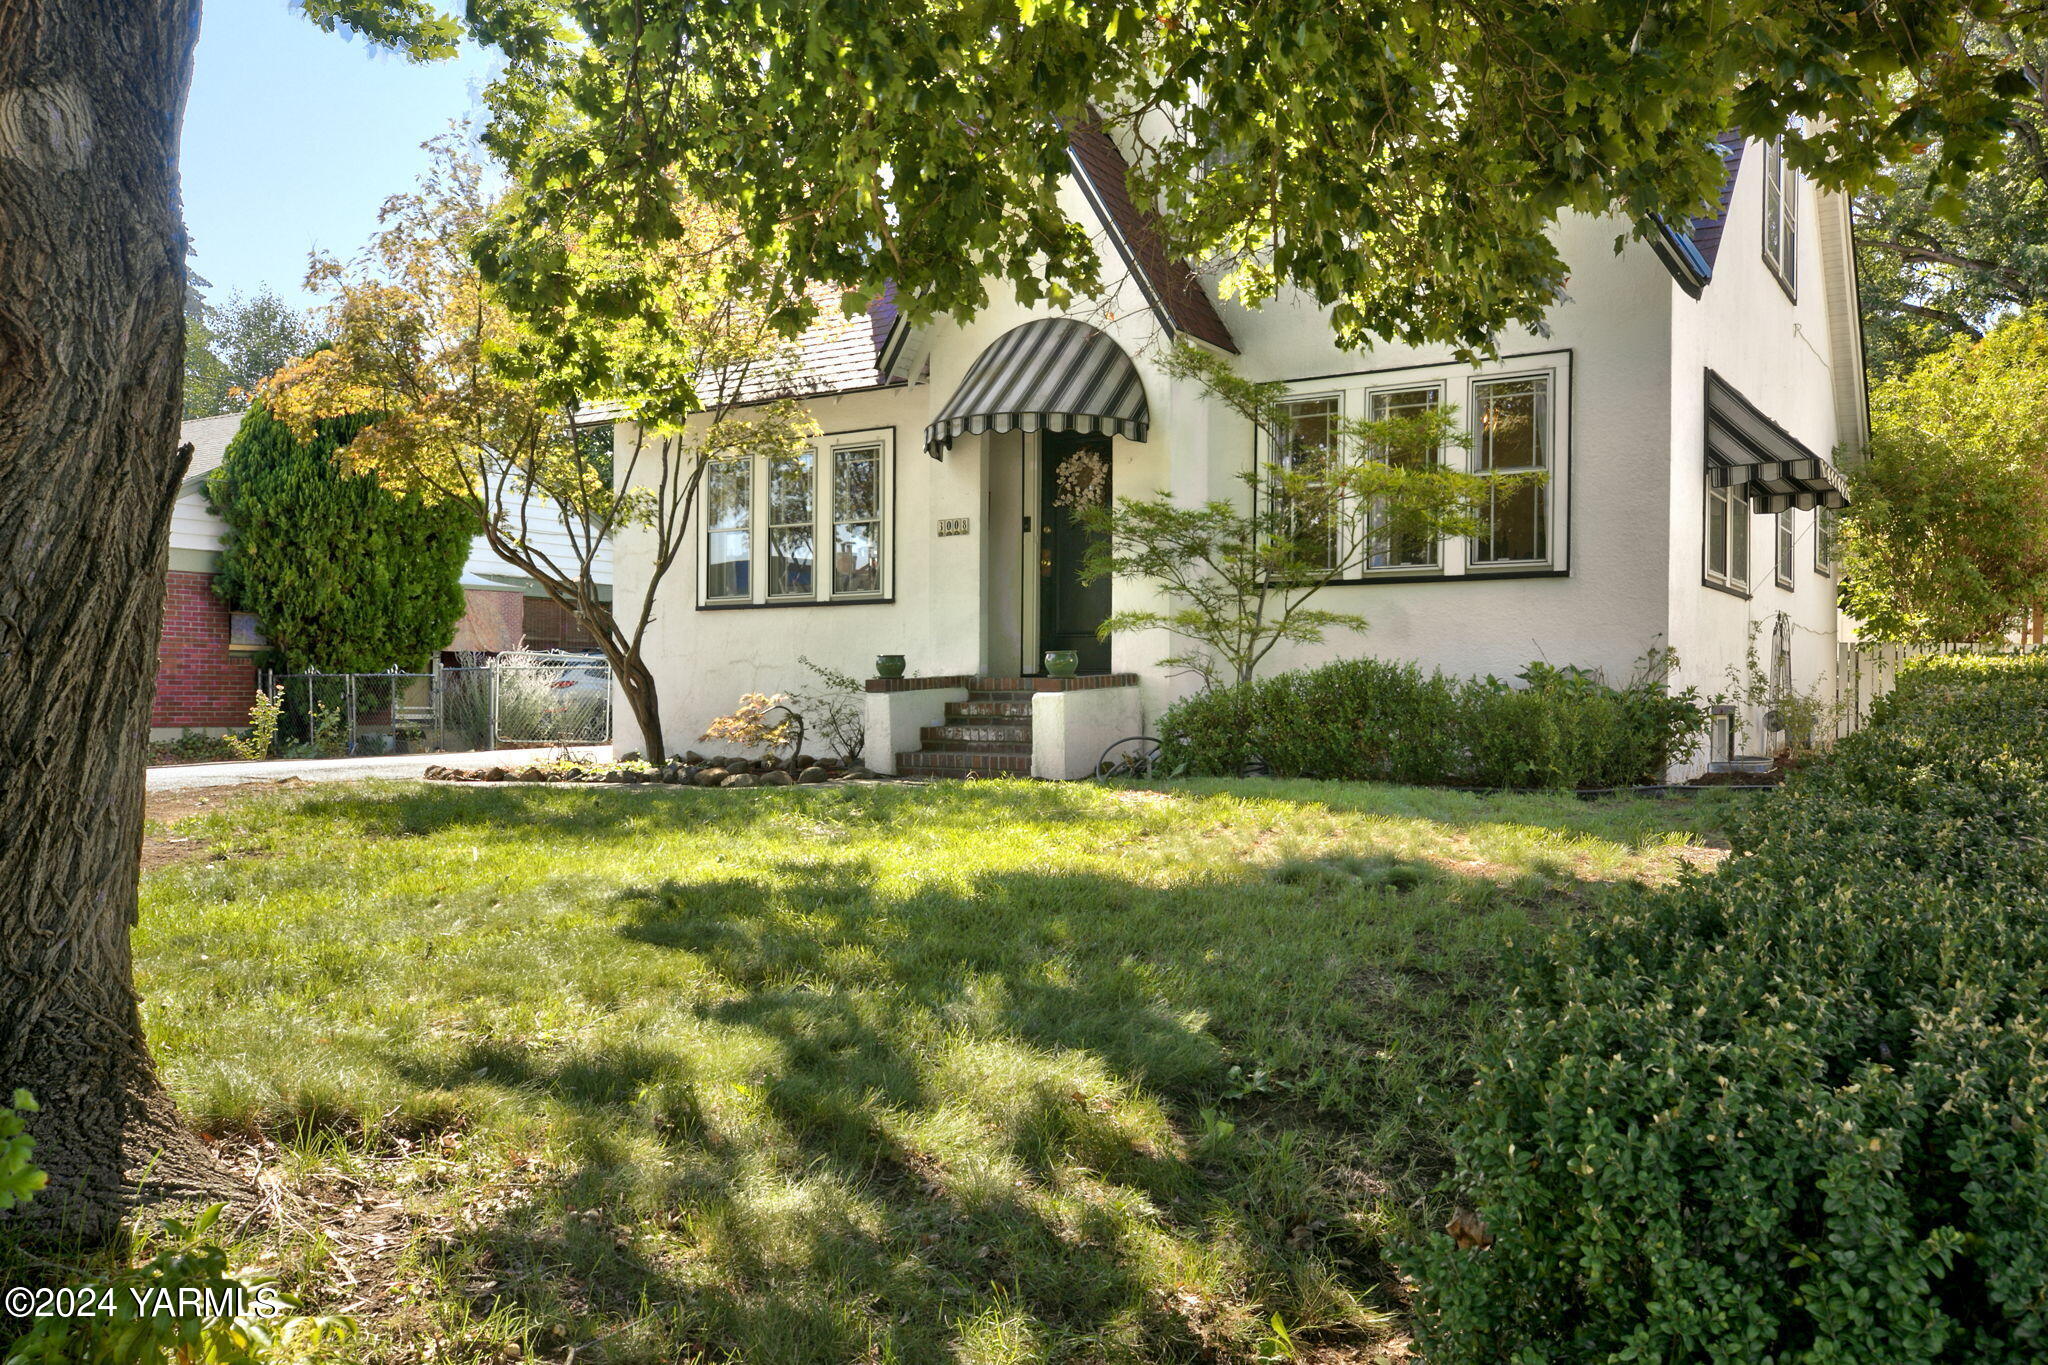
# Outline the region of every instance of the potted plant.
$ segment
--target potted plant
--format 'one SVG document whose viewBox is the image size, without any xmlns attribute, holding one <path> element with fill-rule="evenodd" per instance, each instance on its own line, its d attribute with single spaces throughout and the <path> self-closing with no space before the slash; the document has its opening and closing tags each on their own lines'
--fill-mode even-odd
<svg viewBox="0 0 2048 1365">
<path fill-rule="evenodd" d="M 875 663 L 877 676 L 884 679 L 896 679 L 904 676 L 906 664 L 905 656 L 900 654 L 881 654 L 876 657 Z"/>
<path fill-rule="evenodd" d="M 1076 675 L 1078 667 L 1078 652 L 1073 650 L 1048 650 L 1043 655 L 1046 671 L 1049 676 L 1057 678 L 1070 678 Z"/>
<path fill-rule="evenodd" d="M 424 739 L 424 730 L 419 727 L 400 727 L 393 731 L 393 752 L 397 754 L 410 754 L 422 752 L 422 743 Z"/>
</svg>

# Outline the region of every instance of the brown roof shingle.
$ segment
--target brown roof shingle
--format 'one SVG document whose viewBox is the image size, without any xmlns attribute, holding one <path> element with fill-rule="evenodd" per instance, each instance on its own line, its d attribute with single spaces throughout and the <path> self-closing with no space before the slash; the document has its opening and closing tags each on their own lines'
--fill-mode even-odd
<svg viewBox="0 0 2048 1365">
<path fill-rule="evenodd" d="M 1070 155 L 1085 192 L 1098 209 L 1138 283 L 1170 331 L 1188 335 L 1235 354 L 1239 350 L 1234 339 L 1186 260 L 1170 256 L 1163 244 L 1163 223 L 1155 210 L 1135 204 L 1128 189 L 1128 163 L 1097 120 L 1074 123 L 1069 132 Z"/>
</svg>

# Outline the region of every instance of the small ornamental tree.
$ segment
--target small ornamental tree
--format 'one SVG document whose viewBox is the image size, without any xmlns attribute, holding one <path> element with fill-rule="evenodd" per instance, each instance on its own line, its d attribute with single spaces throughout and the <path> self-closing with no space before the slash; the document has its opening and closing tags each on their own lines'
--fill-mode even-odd
<svg viewBox="0 0 2048 1365">
<path fill-rule="evenodd" d="M 285 669 L 360 672 L 419 669 L 451 641 L 465 604 L 459 581 L 475 525 L 466 508 L 388 491 L 374 476 L 345 469 L 338 453 L 369 423 L 362 417 L 323 420 L 303 441 L 261 404 L 244 418 L 206 492 L 228 527 L 214 589 L 233 608 L 254 613 Z"/>
<path fill-rule="evenodd" d="M 1073 514 L 1100 535 L 1089 551 L 1083 577 L 1092 583 L 1106 576 L 1157 582 L 1169 599 L 1163 608 L 1114 612 L 1100 627 L 1101 635 L 1163 628 L 1189 642 L 1189 648 L 1159 661 L 1162 666 L 1196 673 L 1207 686 L 1249 682 L 1264 659 L 1282 643 L 1318 644 L 1330 629 L 1366 630 L 1366 618 L 1308 605 L 1330 583 L 1352 577 L 1401 547 L 1432 546 L 1442 537 L 1478 534 L 1489 499 L 1516 498 L 1540 475 L 1478 476 L 1444 467 L 1442 451 L 1470 443 L 1450 407 L 1378 420 L 1333 418 L 1312 443 L 1291 428 L 1282 384 L 1246 381 L 1214 354 L 1187 345 L 1170 354 L 1165 368 L 1179 377 L 1193 378 L 1261 433 L 1276 456 L 1238 475 L 1250 490 L 1246 505 L 1217 500 L 1187 507 L 1166 494 L 1078 505 Z"/>
<path fill-rule="evenodd" d="M 594 207 L 572 234 L 487 234 L 497 209 L 475 161 L 444 138 L 417 191 L 387 201 L 374 242 L 355 262 L 316 261 L 310 282 L 327 287 L 333 343 L 278 373 L 264 395 L 298 431 L 338 414 L 375 410 L 381 418 L 346 447 L 347 462 L 432 503 L 460 507 L 500 557 L 531 577 L 593 635 L 636 722 L 646 758 L 659 764 L 666 755 L 656 684 L 643 654 L 660 586 L 691 542 L 698 495 L 711 463 L 766 458 L 799 449 L 817 428 L 798 404 L 783 398 L 795 357 L 772 317 L 735 284 L 743 268 L 760 258 L 739 252 L 730 223 L 706 210 L 687 211 L 659 241 Z M 611 596 L 603 579 L 610 546 L 624 540 L 637 566 L 635 592 Z M 634 419 L 632 438 L 614 443 L 610 422 L 585 415 L 600 404 Z M 479 256 L 516 283 L 487 284 Z M 520 317 L 508 309 L 503 290 L 519 290 Z"/>
<path fill-rule="evenodd" d="M 1978 341 L 1960 340 L 1871 392 L 1873 435 L 1867 458 L 1852 474 L 1852 502 L 1841 527 L 1842 606 L 1861 621 L 1866 638 L 1895 641 L 1983 641 L 2000 639 L 2048 600 L 2048 314 L 2035 310 L 2010 319 Z"/>
</svg>

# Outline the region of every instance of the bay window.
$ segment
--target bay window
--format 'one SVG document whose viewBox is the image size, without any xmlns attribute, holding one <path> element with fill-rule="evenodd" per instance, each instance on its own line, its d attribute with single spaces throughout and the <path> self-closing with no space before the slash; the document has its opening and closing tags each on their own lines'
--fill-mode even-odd
<svg viewBox="0 0 2048 1365">
<path fill-rule="evenodd" d="M 780 605 L 877 599 L 886 595 L 886 494 L 891 465 L 891 432 L 837 434 L 792 454 L 713 463 L 706 471 L 704 557 L 701 599 L 705 606 Z"/>
</svg>

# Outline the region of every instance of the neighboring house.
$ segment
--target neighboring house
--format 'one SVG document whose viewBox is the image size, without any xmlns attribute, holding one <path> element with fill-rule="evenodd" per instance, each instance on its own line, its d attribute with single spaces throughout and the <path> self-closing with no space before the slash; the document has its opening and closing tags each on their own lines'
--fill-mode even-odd
<svg viewBox="0 0 2048 1365">
<path fill-rule="evenodd" d="M 256 662 L 267 649 L 256 622 L 247 613 L 231 613 L 212 588 L 227 525 L 209 508 L 202 485 L 219 466 L 244 414 L 234 413 L 183 422 L 181 439 L 194 445 L 192 461 L 173 508 L 167 592 L 151 721 L 151 738 L 175 738 L 186 731 L 217 732 L 246 725 L 256 684 Z M 591 641 L 572 616 L 548 598 L 538 585 L 495 555 L 480 535 L 475 539 L 461 578 L 466 607 L 449 650 L 495 652 L 519 648 L 554 649 L 587 647 Z M 546 531 L 534 538 L 545 546 L 553 544 Z M 599 561 L 608 576 L 609 547 Z"/>
<path fill-rule="evenodd" d="M 916 680 L 870 686 L 870 763 L 911 770 L 1083 772 L 1110 738 L 1137 733 L 1194 684 L 1155 665 L 1177 647 L 1160 631 L 1093 641 L 1106 612 L 1155 600 L 1153 585 L 1122 581 L 1090 590 L 1076 578 L 1085 538 L 1050 501 L 1062 462 L 1103 460 L 1112 494 L 1243 499 L 1239 474 L 1271 444 L 1194 384 L 1168 378 L 1156 365 L 1163 341 L 1183 337 L 1230 354 L 1246 377 L 1286 382 L 1304 435 L 1326 419 L 1455 404 L 1474 440 L 1445 457 L 1476 472 L 1543 469 L 1549 481 L 1526 498 L 1503 498 L 1484 537 L 1417 547 L 1326 592 L 1317 605 L 1370 618 L 1371 630 L 1272 655 L 1264 672 L 1365 653 L 1465 674 L 1513 675 L 1534 659 L 1591 667 L 1619 683 L 1648 649 L 1676 648 L 1676 682 L 1721 692 L 1755 640 L 1764 669 L 1805 690 L 1831 685 L 1839 630 L 1822 510 L 1846 505 L 1834 453 L 1863 443 L 1865 404 L 1848 202 L 1802 181 L 1770 147 L 1725 140 L 1726 187 L 1716 216 L 1615 253 L 1616 219 L 1568 218 L 1554 230 L 1573 273 L 1545 335 L 1503 335 L 1497 361 L 1462 366 L 1443 348 L 1337 349 L 1322 311 L 1296 296 L 1250 311 L 1214 298 L 1208 284 L 1160 250 L 1156 218 L 1129 200 L 1122 155 L 1100 131 L 1075 133 L 1065 203 L 1123 275 L 1067 315 L 999 300 L 975 319 L 908 327 L 884 298 L 865 319 L 826 318 L 811 330 L 808 404 L 824 435 L 789 467 L 713 471 L 697 554 L 664 582 L 650 651 L 672 737 L 694 735 L 746 690 L 777 691 L 803 682 L 796 654 L 867 676 L 875 654 L 903 653 Z M 952 709 L 980 677 L 1016 681 L 1030 707 Z M 1078 648 L 1087 677 L 1074 687 L 1036 678 L 1043 649 Z M 645 555 L 621 541 L 618 589 L 638 594 Z M 990 709 L 1019 712 L 998 726 L 933 728 Z M 619 744 L 632 747 L 631 717 L 619 707 Z M 1747 715 L 1754 748 L 1765 717 Z"/>
</svg>

